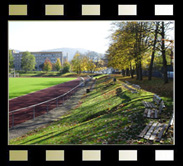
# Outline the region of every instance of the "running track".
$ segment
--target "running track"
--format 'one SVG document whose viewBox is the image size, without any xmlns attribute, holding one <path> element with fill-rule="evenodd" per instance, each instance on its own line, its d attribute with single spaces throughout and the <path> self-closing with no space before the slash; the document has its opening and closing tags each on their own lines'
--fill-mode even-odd
<svg viewBox="0 0 183 166">
<path fill-rule="evenodd" d="M 22 123 L 28 120 L 33 119 L 33 111 L 35 108 L 35 117 L 39 116 L 47 112 L 47 107 L 49 111 L 57 106 L 57 101 L 55 100 L 48 103 L 45 103 L 41 105 L 34 107 L 21 110 L 12 114 L 11 111 L 26 107 L 37 104 L 56 97 L 61 95 L 67 92 L 78 85 L 79 84 L 81 79 L 79 78 L 76 79 L 68 82 L 67 82 L 48 88 L 32 93 L 9 100 L 9 127 L 12 127 L 12 121 L 13 123 L 12 116 L 14 116 L 14 126 L 18 124 Z M 64 102 L 62 98 L 61 97 L 58 101 L 58 104 L 62 104 Z M 65 100 L 69 98 L 72 94 L 71 94 L 64 98 L 64 100 Z M 75 91 L 71 92 L 74 93 Z"/>
</svg>

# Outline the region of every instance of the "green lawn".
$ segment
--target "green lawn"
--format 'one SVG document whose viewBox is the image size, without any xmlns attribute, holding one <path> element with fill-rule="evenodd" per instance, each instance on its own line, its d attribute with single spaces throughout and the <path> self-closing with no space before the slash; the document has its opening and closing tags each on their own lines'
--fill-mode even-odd
<svg viewBox="0 0 183 166">
<path fill-rule="evenodd" d="M 77 74 L 76 72 L 72 72 L 64 73 L 64 74 L 60 72 L 56 71 L 47 71 L 49 72 L 43 71 L 26 71 L 28 72 L 20 71 L 16 71 L 18 72 L 20 77 L 83 77 L 89 75 L 94 75 L 94 73 L 83 73 Z"/>
<path fill-rule="evenodd" d="M 102 75 L 95 76 L 93 77 L 98 79 L 106 76 L 109 74 L 100 74 Z"/>
<path fill-rule="evenodd" d="M 19 77 L 15 78 L 9 78 L 9 99 L 10 99 L 27 94 L 33 92 L 43 89 L 59 84 L 76 79 L 77 78 L 51 78 L 47 77 L 39 78 L 31 77 L 33 78 L 24 78 Z"/>
<path fill-rule="evenodd" d="M 89 93 L 85 93 L 82 98 L 74 109 L 69 111 L 63 116 L 59 120 L 30 132 L 20 137 L 10 140 L 11 145 L 17 144 L 21 145 L 34 144 L 44 145 L 65 144 L 88 144 L 92 145 L 97 144 L 150 144 L 146 140 L 137 138 L 137 136 L 152 119 L 145 118 L 143 117 L 144 107 L 142 103 L 143 100 L 152 101 L 154 93 L 142 90 L 138 93 L 132 93 L 129 91 L 120 83 L 123 83 L 119 80 L 114 84 L 112 78 L 105 81 L 106 78 L 97 79 L 96 84 L 93 91 Z M 170 118 L 171 118 L 173 105 L 172 99 L 168 97 L 164 97 L 160 96 L 164 101 L 166 106 L 166 110 L 162 111 L 160 122 L 164 123 L 168 123 Z M 172 144 L 172 132 L 162 139 L 164 139 L 163 144 Z M 153 121 L 158 121 L 158 119 L 153 119 Z M 154 144 L 159 144 L 155 142 L 151 142 Z"/>
</svg>

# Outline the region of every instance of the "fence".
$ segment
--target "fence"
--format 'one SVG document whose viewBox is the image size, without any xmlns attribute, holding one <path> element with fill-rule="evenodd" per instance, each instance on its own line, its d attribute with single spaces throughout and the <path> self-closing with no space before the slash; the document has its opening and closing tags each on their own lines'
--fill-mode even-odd
<svg viewBox="0 0 183 166">
<path fill-rule="evenodd" d="M 152 73 L 152 77 L 164 78 L 163 77 L 162 72 L 160 71 L 153 71 Z M 143 70 L 143 76 L 148 76 L 149 75 L 149 71 L 145 70 Z"/>
<path fill-rule="evenodd" d="M 43 102 L 37 104 L 22 108 L 9 112 L 9 127 L 12 128 L 16 125 L 24 122 L 31 119 L 35 120 L 36 117 L 49 112 L 49 110 L 51 110 L 58 107 L 59 105 L 64 104 L 64 100 L 65 101 L 71 97 L 77 91 L 80 86 L 84 85 L 84 81 L 81 82 L 75 87 L 70 90 L 64 94 L 63 94 L 59 96 Z M 89 79 L 85 80 L 87 81 L 91 80 Z"/>
<path fill-rule="evenodd" d="M 19 73 L 9 73 L 9 77 L 19 77 Z"/>
</svg>

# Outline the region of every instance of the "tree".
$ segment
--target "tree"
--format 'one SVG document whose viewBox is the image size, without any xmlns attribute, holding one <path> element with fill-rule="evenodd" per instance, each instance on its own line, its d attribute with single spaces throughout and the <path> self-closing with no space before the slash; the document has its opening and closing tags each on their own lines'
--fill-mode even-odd
<svg viewBox="0 0 183 166">
<path fill-rule="evenodd" d="M 70 71 L 70 63 L 67 61 L 65 61 L 63 65 L 62 73 L 66 73 Z"/>
<path fill-rule="evenodd" d="M 159 69 L 163 67 L 163 73 L 164 83 L 168 83 L 167 70 L 167 59 L 170 64 L 173 64 L 171 59 L 173 54 L 173 41 L 166 38 L 166 32 L 172 29 L 168 26 L 173 22 L 163 21 L 165 22 L 119 22 L 113 23 L 116 27 L 111 36 L 111 43 L 106 53 L 106 55 L 108 62 L 108 67 L 112 67 L 115 69 L 121 70 L 123 75 L 130 75 L 133 79 L 133 71 L 136 70 L 136 80 L 143 80 L 142 70 L 149 68 L 149 75 L 148 79 L 151 80 L 153 68 L 155 66 Z M 170 42 L 168 46 L 166 45 L 166 41 Z"/>
<path fill-rule="evenodd" d="M 111 36 L 112 42 L 107 52 L 108 63 L 108 67 L 112 67 L 115 69 L 122 70 L 124 74 L 126 69 L 126 74 L 129 75 L 131 74 L 132 79 L 133 77 L 134 68 L 136 68 L 137 79 L 142 81 L 142 61 L 144 54 L 144 53 L 148 48 L 148 42 L 149 34 L 148 30 L 151 25 L 147 22 L 120 22 L 115 24 L 118 28 L 113 32 Z"/>
<path fill-rule="evenodd" d="M 35 63 L 36 65 L 35 56 L 31 54 L 31 53 L 27 51 L 28 52 L 23 52 L 22 54 L 21 65 L 22 69 L 26 72 L 29 70 L 31 70 L 35 69 Z"/>
<path fill-rule="evenodd" d="M 161 24 L 161 33 L 160 33 L 162 38 L 161 49 L 163 61 L 163 73 L 164 83 L 168 83 L 167 68 L 167 64 L 165 50 L 165 26 L 163 21 Z"/>
<path fill-rule="evenodd" d="M 95 63 L 95 67 L 96 65 L 95 70 L 95 71 L 99 71 L 107 69 L 106 68 L 104 64 L 104 61 L 100 59 L 101 60 L 97 60 Z"/>
<path fill-rule="evenodd" d="M 47 58 L 46 58 L 44 63 L 43 70 L 47 72 L 52 70 L 52 65 L 51 61 Z"/>
<path fill-rule="evenodd" d="M 61 65 L 60 58 L 57 58 L 57 60 L 55 64 L 55 67 L 58 72 L 61 68 Z"/>
<path fill-rule="evenodd" d="M 158 34 L 159 26 L 160 23 L 158 22 L 154 23 L 156 24 L 156 28 L 154 32 L 154 41 L 152 50 L 151 61 L 150 63 L 149 70 L 148 80 L 151 80 L 152 76 L 153 65 L 155 52 L 156 50 L 156 46 Z"/>
<path fill-rule="evenodd" d="M 102 70 L 103 68 L 102 69 L 104 62 L 101 60 L 100 60 L 99 56 L 95 56 L 97 55 L 93 53 L 95 52 L 89 52 L 84 55 L 83 55 L 78 52 L 77 52 L 73 58 L 73 60 L 71 62 L 72 66 L 72 70 L 77 72 L 79 74 L 84 71 L 88 71 L 92 73 L 92 72 Z"/>
<path fill-rule="evenodd" d="M 92 73 L 93 73 L 96 67 L 96 66 L 91 59 L 88 59 L 87 64 L 87 68 L 86 66 L 87 69 L 86 70 Z"/>
<path fill-rule="evenodd" d="M 14 66 L 14 58 L 12 54 L 12 50 L 9 50 L 9 69 L 13 68 Z"/>
<path fill-rule="evenodd" d="M 52 63 L 52 71 L 57 71 L 56 67 L 55 66 L 56 63 Z"/>
<path fill-rule="evenodd" d="M 83 69 L 82 68 L 82 58 L 79 52 L 77 52 L 74 56 L 72 62 L 71 60 L 72 66 L 73 71 L 77 72 L 77 74 L 80 74 L 81 73 Z"/>
</svg>

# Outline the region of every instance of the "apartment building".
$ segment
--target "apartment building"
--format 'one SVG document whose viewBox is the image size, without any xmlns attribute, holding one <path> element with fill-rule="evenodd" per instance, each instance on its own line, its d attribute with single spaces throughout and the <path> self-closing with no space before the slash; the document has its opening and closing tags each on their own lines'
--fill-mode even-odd
<svg viewBox="0 0 183 166">
<path fill-rule="evenodd" d="M 32 53 L 35 57 L 36 63 L 35 70 L 42 70 L 41 64 L 42 66 L 46 58 L 47 58 L 52 62 L 50 63 L 55 63 L 58 57 L 59 59 L 60 57 L 61 64 L 63 64 L 63 57 L 62 52 L 31 52 L 31 55 Z M 22 53 L 24 52 L 19 52 L 17 53 L 13 51 L 12 50 L 12 54 L 14 58 L 14 64 L 15 70 L 21 70 L 21 63 Z"/>
</svg>

